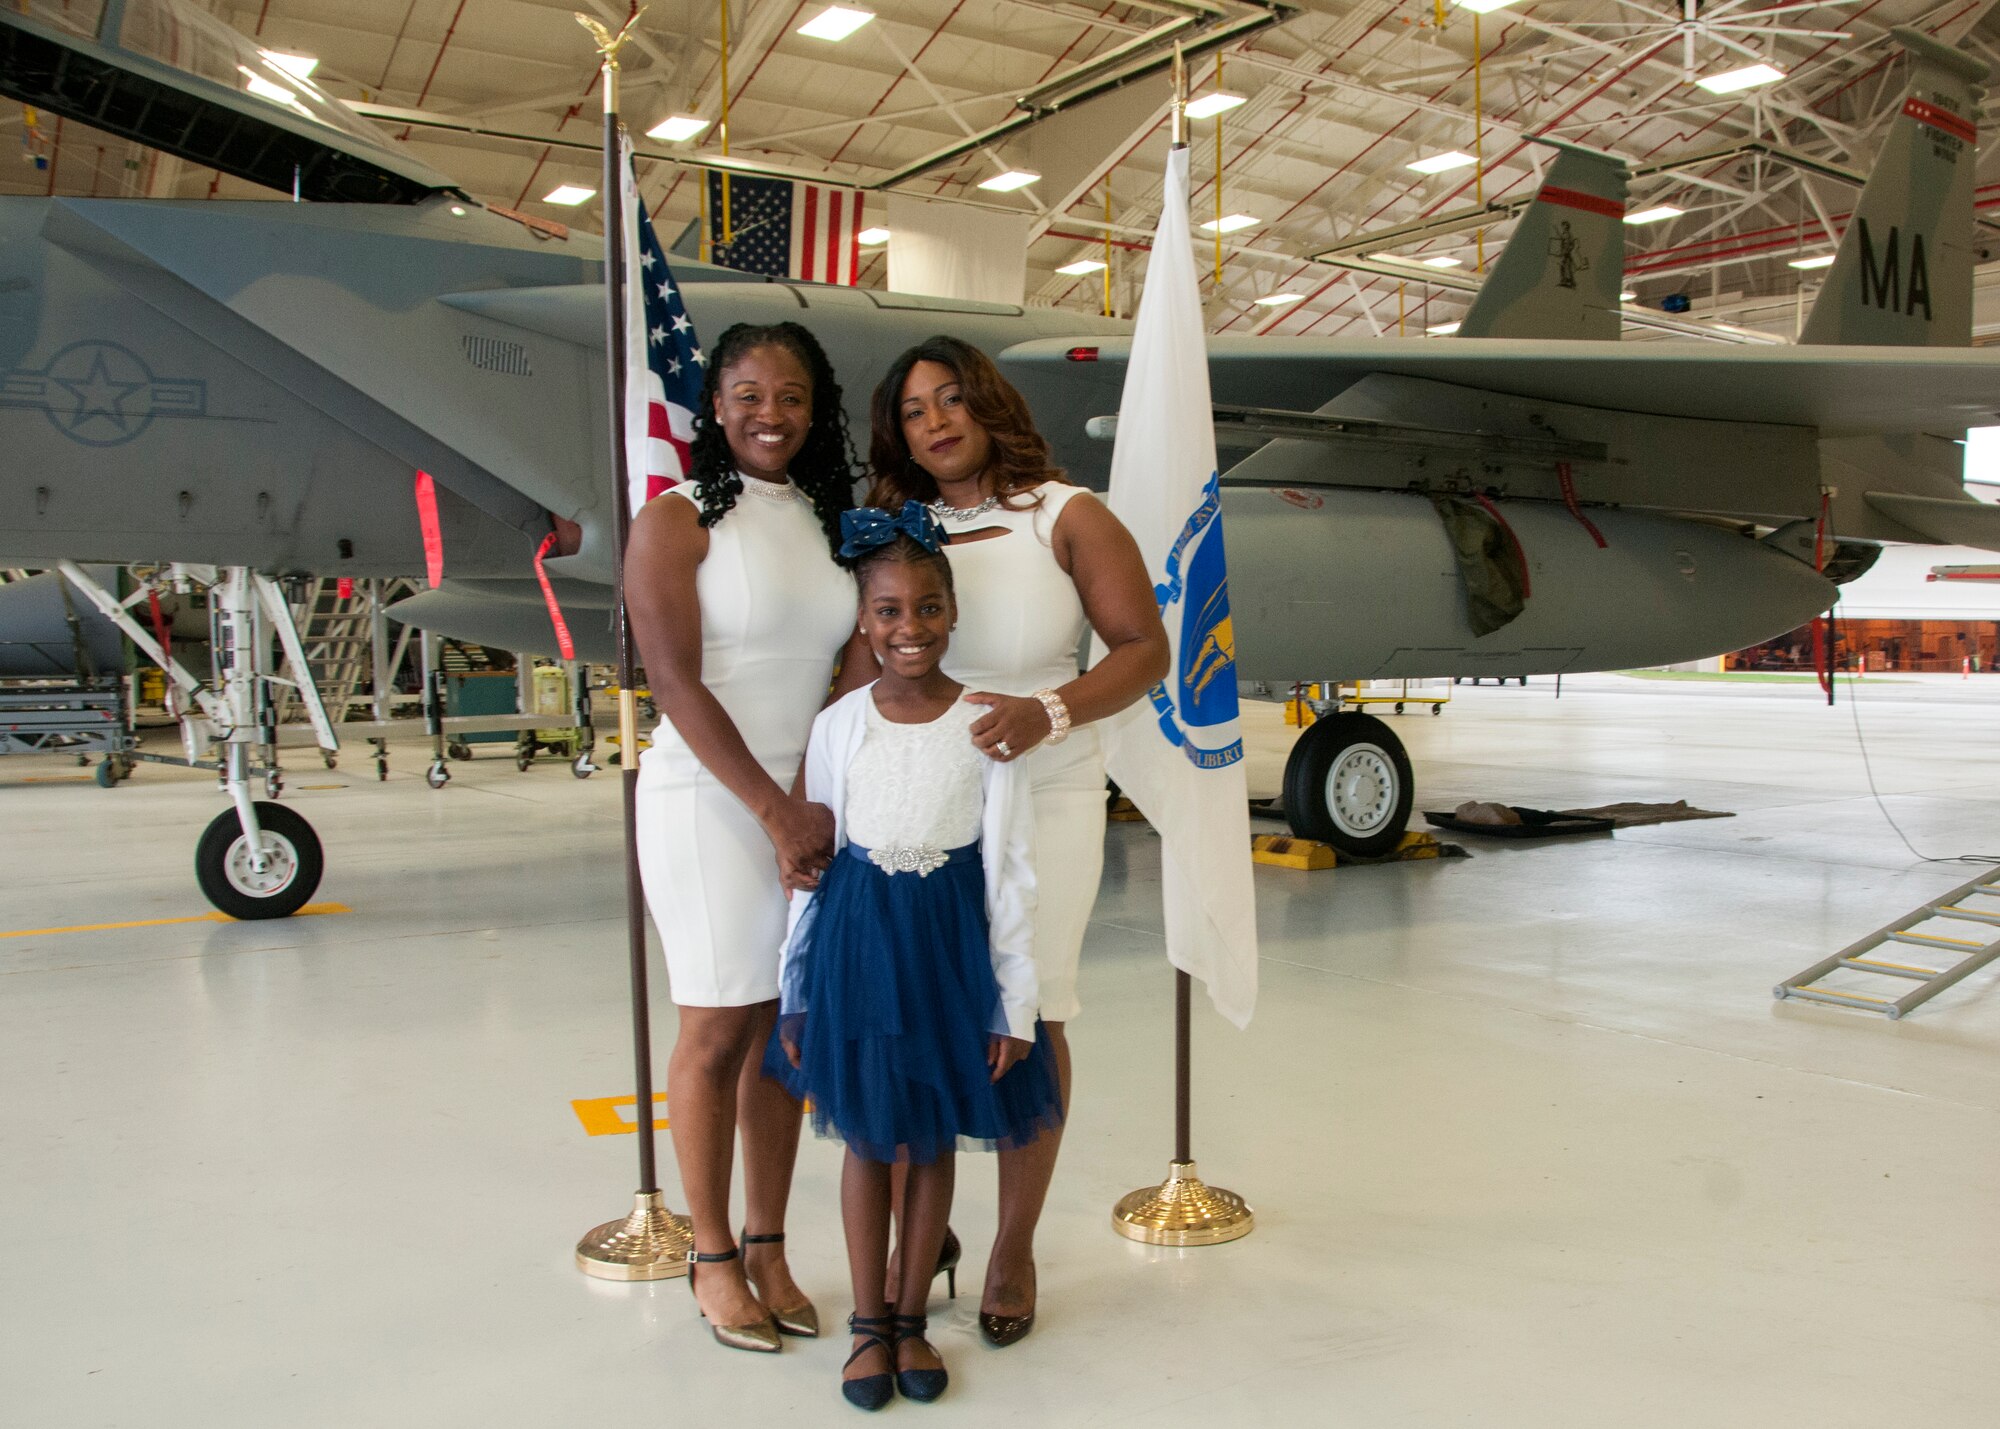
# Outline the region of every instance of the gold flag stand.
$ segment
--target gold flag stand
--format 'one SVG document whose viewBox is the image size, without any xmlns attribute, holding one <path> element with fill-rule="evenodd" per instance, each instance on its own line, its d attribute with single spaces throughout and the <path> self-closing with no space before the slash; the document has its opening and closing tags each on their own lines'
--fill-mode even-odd
<svg viewBox="0 0 2000 1429">
<path fill-rule="evenodd" d="M 1175 1014 L 1176 1151 L 1165 1183 L 1135 1190 L 1120 1199 L 1112 1211 L 1113 1229 L 1128 1239 L 1150 1245 L 1185 1247 L 1226 1243 L 1244 1237 L 1254 1229 L 1254 1212 L 1236 1192 L 1206 1185 L 1199 1177 L 1190 1149 L 1191 1053 L 1191 976 L 1176 969 Z M 1173 68 L 1172 141 L 1175 147 L 1186 146 L 1187 79 L 1180 47 L 1176 45 Z"/>
<path fill-rule="evenodd" d="M 618 54 L 644 10 L 641 6 L 615 34 L 593 18 L 577 12 L 575 18 L 592 34 L 601 57 L 605 115 L 603 181 L 611 442 L 615 510 L 614 575 L 619 676 L 620 771 L 623 796 L 628 947 L 635 1070 L 640 1185 L 628 1216 L 593 1227 L 575 1246 L 577 1267 L 592 1277 L 625 1282 L 656 1280 L 686 1275 L 693 1238 L 689 1220 L 668 1210 L 657 1182 L 645 914 L 636 853 L 637 727 L 634 660 L 624 591 L 623 553 L 631 518 L 624 430 L 625 362 L 623 243 L 624 168 L 618 110 Z"/>
</svg>

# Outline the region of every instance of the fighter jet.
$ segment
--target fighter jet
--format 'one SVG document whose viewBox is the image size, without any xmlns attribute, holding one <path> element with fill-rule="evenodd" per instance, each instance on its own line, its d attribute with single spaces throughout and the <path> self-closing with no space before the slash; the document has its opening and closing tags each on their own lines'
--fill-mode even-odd
<svg viewBox="0 0 2000 1429">
<path fill-rule="evenodd" d="M 1675 663 L 1742 647 L 1811 620 L 1881 541 L 2000 546 L 2000 511 L 1966 498 L 1958 476 L 1963 429 L 2000 421 L 2000 356 L 1969 349 L 1974 93 L 1985 67 L 1923 35 L 1903 31 L 1911 88 L 1799 346 L 1744 349 L 1685 343 L 1617 343 L 1625 174 L 1613 157 L 1562 149 L 1454 340 L 1211 338 L 1208 357 L 1221 439 L 1238 679 L 1274 689 L 1339 678 L 1538 674 Z M 552 530 L 563 542 L 548 566 L 583 659 L 608 660 L 612 522 L 601 267 L 595 239 L 564 239 L 478 204 L 305 82 L 266 73 L 254 44 L 179 0 L 103 8 L 102 32 L 64 28 L 47 6 L 0 14 L 0 94 L 289 193 L 300 203 L 0 198 L 0 566 L 178 561 L 314 576 L 399 576 L 426 569 L 412 483 L 422 471 L 435 486 L 444 580 L 394 612 L 422 628 L 510 650 L 552 650 L 554 640 L 530 559 Z M 812 326 L 835 361 L 857 424 L 875 375 L 907 344 L 946 330 L 996 354 L 1073 476 L 1101 485 L 1115 424 L 1130 324 L 1072 313 L 760 279 L 691 263 L 675 265 L 697 331 L 792 318 Z M 1396 843 L 1412 802 L 1407 758 L 1382 721 L 1349 713 L 1321 720 L 1300 740 L 1287 775 L 1287 810 L 1298 830 L 1365 854 Z M 138 13 L 171 13 L 204 69 L 177 68 L 116 28 Z"/>
</svg>

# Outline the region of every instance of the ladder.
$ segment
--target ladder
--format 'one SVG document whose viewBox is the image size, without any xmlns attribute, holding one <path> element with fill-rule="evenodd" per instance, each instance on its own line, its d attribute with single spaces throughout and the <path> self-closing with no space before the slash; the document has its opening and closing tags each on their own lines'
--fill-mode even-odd
<svg viewBox="0 0 2000 1429">
<path fill-rule="evenodd" d="M 407 628 L 392 643 L 381 610 L 415 588 L 408 580 L 354 580 L 349 595 L 342 596 L 336 579 L 310 579 L 293 603 L 293 613 L 305 654 L 329 717 L 337 723 L 347 720 L 355 706 L 373 707 L 377 698 L 377 680 L 392 680 L 408 646 Z M 283 723 L 298 719 L 301 712 L 293 691 L 286 687 L 278 699 L 278 721 Z"/>
<path fill-rule="evenodd" d="M 1801 998 L 1879 1013 L 1895 1020 L 2000 956 L 2000 867 L 1995 867 L 1935 902 L 1926 904 L 1773 988 L 1776 999 Z M 1912 980 L 1920 985 L 1898 999 L 1817 986 L 1818 979 L 1842 970 Z M 1949 962 L 1945 967 L 1928 967 L 1869 956 L 1888 943 L 1923 949 L 1932 954 L 1928 962 Z M 1980 937 L 1953 936 L 1937 930 L 1915 931 L 1929 922 L 1951 928 L 1954 934 L 1966 931 L 1963 925 L 1984 926 Z"/>
</svg>

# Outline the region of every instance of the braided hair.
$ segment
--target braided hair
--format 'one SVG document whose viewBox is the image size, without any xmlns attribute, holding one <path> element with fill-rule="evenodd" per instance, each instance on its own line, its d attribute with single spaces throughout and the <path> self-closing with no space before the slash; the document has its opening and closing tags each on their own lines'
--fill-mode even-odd
<svg viewBox="0 0 2000 1429">
<path fill-rule="evenodd" d="M 756 348 L 776 347 L 791 353 L 805 368 L 811 381 L 812 416 L 804 443 L 791 465 L 792 482 L 808 497 L 833 551 L 841 545 L 840 514 L 854 505 L 853 454 L 841 392 L 828 357 L 809 329 L 790 321 L 769 325 L 734 324 L 725 330 L 709 350 L 705 376 L 695 416 L 690 465 L 700 509 L 698 524 L 711 528 L 733 508 L 744 487 L 725 435 L 714 414 L 724 372 Z"/>
</svg>

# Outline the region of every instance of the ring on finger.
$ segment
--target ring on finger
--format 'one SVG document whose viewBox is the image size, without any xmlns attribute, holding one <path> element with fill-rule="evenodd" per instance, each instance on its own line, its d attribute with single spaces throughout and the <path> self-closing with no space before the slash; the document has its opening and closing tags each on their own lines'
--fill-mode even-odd
<svg viewBox="0 0 2000 1429">
<path fill-rule="evenodd" d="M 998 753 L 1004 758 L 1012 758 L 1013 752 L 1008 742 L 1003 739 L 997 742 L 995 747 Z"/>
</svg>

